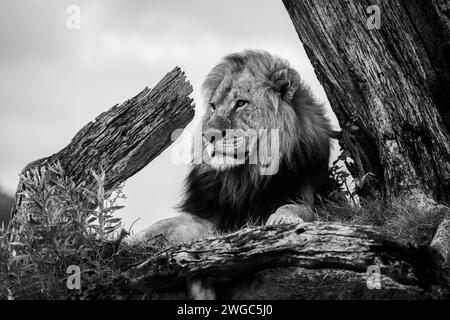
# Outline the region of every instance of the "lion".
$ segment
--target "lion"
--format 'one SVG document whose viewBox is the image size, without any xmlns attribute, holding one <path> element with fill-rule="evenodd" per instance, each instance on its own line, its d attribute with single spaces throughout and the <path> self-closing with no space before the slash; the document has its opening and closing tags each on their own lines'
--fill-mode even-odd
<svg viewBox="0 0 450 320">
<path fill-rule="evenodd" d="M 137 234 L 146 239 L 161 234 L 172 242 L 184 243 L 207 237 L 213 233 L 240 229 L 251 221 L 268 224 L 311 222 L 314 217 L 312 209 L 315 193 L 327 179 L 331 130 L 323 105 L 317 102 L 309 88 L 302 80 L 298 72 L 291 68 L 287 61 L 265 51 L 248 50 L 226 56 L 208 74 L 202 86 L 202 93 L 207 109 L 202 121 L 201 162 L 195 162 L 186 178 L 183 199 L 177 208 L 182 212 L 179 216 L 162 220 Z"/>
</svg>

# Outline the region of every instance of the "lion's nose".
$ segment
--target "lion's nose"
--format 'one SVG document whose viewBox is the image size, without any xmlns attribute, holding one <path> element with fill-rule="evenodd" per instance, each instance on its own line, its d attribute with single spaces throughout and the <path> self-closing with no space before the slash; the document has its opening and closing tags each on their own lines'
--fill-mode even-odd
<svg viewBox="0 0 450 320">
<path fill-rule="evenodd" d="M 226 128 L 227 129 L 231 128 L 231 124 L 230 121 L 229 121 L 223 117 L 219 116 L 213 116 L 207 123 L 206 130 L 211 129 L 217 130 L 221 131 L 223 136 L 225 136 L 226 132 Z"/>
</svg>

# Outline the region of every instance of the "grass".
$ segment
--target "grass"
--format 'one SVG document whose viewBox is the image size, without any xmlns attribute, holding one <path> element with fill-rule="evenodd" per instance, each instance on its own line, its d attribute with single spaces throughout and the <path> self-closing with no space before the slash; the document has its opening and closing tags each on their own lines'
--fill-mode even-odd
<svg viewBox="0 0 450 320">
<path fill-rule="evenodd" d="M 345 199 L 345 197 L 339 197 L 339 200 L 332 200 L 319 198 L 313 210 L 315 217 L 315 221 L 345 224 L 362 225 L 370 225 L 378 227 L 385 230 L 390 233 L 415 246 L 422 246 L 430 244 L 436 231 L 446 212 L 443 208 L 430 211 L 424 212 L 411 203 L 397 199 L 390 204 L 378 199 L 361 199 L 360 205 L 355 205 Z M 258 220 L 248 220 L 244 227 L 264 226 L 264 221 Z M 222 235 L 225 233 L 220 233 L 217 235 Z"/>
<path fill-rule="evenodd" d="M 381 200 L 375 199 L 362 199 L 360 206 L 351 205 L 347 202 L 341 202 L 322 200 L 315 210 L 317 220 L 322 221 L 348 224 L 371 225 L 379 227 L 416 246 L 428 245 L 430 244 L 438 226 L 444 217 L 445 213 L 443 209 L 432 210 L 425 213 L 409 202 L 397 199 L 390 203 L 386 203 Z"/>
</svg>

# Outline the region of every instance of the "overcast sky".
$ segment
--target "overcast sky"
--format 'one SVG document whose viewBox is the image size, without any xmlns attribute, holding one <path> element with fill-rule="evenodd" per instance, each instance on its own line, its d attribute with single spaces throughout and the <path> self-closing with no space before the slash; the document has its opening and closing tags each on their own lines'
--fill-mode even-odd
<svg viewBox="0 0 450 320">
<path fill-rule="evenodd" d="M 319 84 L 281 0 L 185 0 L 143 1 L 108 0 L 98 1 L 10 0 L 0 2 L 0 187 L 13 194 L 17 185 L 19 172 L 30 161 L 53 154 L 64 147 L 82 126 L 113 105 L 132 97 L 146 86 L 153 87 L 163 75 L 177 65 L 183 69 L 193 86 L 196 105 L 201 106 L 199 91 L 203 78 L 219 59 L 229 53 L 249 48 L 264 49 L 288 59 L 310 85 L 319 99 L 326 102 L 326 96 Z M 125 192 L 128 198 L 123 203 L 126 207 L 120 214 L 128 226 L 137 218 L 136 231 L 158 220 L 176 214 L 173 208 L 180 196 L 182 183 L 188 166 L 172 164 L 169 148 L 143 170 L 126 182 Z M 65 26 L 69 15 L 66 11 L 69 5 L 78 5 L 81 10 L 81 30 L 70 30 Z"/>
</svg>

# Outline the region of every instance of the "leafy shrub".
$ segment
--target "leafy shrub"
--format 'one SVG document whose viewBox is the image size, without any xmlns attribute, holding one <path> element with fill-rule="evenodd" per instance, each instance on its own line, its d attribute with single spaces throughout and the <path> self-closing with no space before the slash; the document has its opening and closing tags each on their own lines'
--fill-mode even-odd
<svg viewBox="0 0 450 320">
<path fill-rule="evenodd" d="M 113 257 L 126 233 L 121 227 L 121 219 L 114 217 L 114 213 L 123 207 L 117 205 L 118 200 L 124 198 L 121 188 L 106 192 L 104 188 L 105 174 L 102 170 L 99 174 L 92 172 L 96 184 L 94 192 L 83 183 L 76 183 L 65 175 L 60 163 L 56 163 L 46 168 L 34 169 L 21 176 L 23 204 L 13 218 L 7 230 L 0 231 L 0 299 L 82 299 L 102 295 L 102 288 L 109 287 L 121 271 L 113 264 Z M 83 286 L 80 290 L 68 290 L 66 285 L 67 269 L 71 265 L 77 265 L 81 270 L 81 282 Z M 109 289 L 107 295 L 111 297 L 115 294 Z"/>
</svg>

